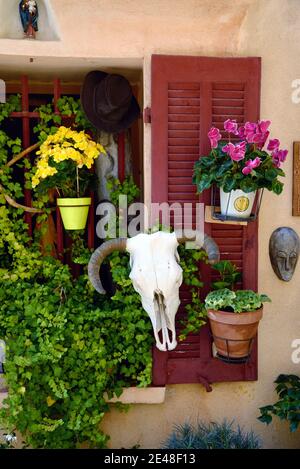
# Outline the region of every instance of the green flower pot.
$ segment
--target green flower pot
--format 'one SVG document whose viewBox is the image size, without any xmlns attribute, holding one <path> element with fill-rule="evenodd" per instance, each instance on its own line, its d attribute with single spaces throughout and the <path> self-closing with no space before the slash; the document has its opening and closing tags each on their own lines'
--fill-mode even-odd
<svg viewBox="0 0 300 469">
<path fill-rule="evenodd" d="M 85 197 L 83 198 L 57 198 L 57 204 L 60 210 L 61 215 L 64 227 L 67 230 L 80 230 L 85 228 L 86 226 L 89 209 L 91 202 L 91 197 Z"/>
</svg>

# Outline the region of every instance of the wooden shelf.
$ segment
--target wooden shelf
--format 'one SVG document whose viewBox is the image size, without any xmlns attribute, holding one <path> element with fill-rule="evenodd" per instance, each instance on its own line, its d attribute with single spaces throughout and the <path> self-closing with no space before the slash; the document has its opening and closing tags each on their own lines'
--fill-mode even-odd
<svg viewBox="0 0 300 469">
<path fill-rule="evenodd" d="M 247 226 L 248 222 L 244 221 L 236 221 L 228 220 L 224 221 L 212 218 L 212 206 L 206 206 L 205 209 L 205 222 L 208 223 L 228 224 L 233 225 L 238 225 Z"/>
</svg>

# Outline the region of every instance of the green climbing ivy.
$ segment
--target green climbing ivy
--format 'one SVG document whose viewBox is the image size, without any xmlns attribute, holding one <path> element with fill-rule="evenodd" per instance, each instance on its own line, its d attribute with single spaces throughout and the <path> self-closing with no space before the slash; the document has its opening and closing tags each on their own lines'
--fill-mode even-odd
<svg viewBox="0 0 300 469">
<path fill-rule="evenodd" d="M 0 192 L 0 336 L 7 344 L 5 372 L 9 392 L 4 406 L 0 411 L 0 427 L 4 427 L 10 434 L 17 430 L 21 433 L 25 444 L 35 448 L 78 448 L 85 444 L 92 448 L 105 448 L 109 437 L 101 431 L 101 421 L 110 408 L 106 398 L 121 394 L 123 388 L 131 385 L 146 386 L 151 383 L 152 367 L 151 347 L 153 343 L 152 327 L 149 318 L 142 308 L 139 296 L 134 290 L 129 277 L 128 255 L 124 253 L 114 253 L 108 258 L 116 291 L 112 298 L 97 294 L 88 281 L 86 267 L 90 254 L 84 243 L 82 233 L 75 232 L 71 258 L 83 266 L 84 272 L 78 279 L 74 280 L 68 267 L 51 257 L 41 255 L 38 239 L 29 240 L 23 210 L 8 206 L 4 197 Z M 204 257 L 199 251 L 185 250 L 179 247 L 185 282 L 192 287 L 192 302 L 187 307 L 187 318 L 184 322 L 181 338 L 190 332 L 197 331 L 204 321 L 203 307 L 198 294 L 201 283 L 198 278 L 198 262 Z M 23 196 L 22 186 L 15 179 L 13 170 L 4 165 L 21 150 L 21 140 L 11 139 L 1 127 L 0 136 L 0 183 L 11 197 L 20 200 Z M 36 128 L 37 137 L 41 140 L 60 123 L 52 105 L 47 105 L 39 108 L 41 118 Z M 77 101 L 67 97 L 57 103 L 60 110 L 66 115 L 75 116 L 75 125 L 86 128 L 85 118 Z M 111 180 L 112 199 L 116 202 L 120 193 L 127 195 L 130 204 L 138 195 L 139 191 L 130 177 L 122 184 Z M 11 96 L 6 104 L 0 104 L 0 122 L 5 121 L 13 111 L 20 110 L 20 96 Z M 44 220 L 50 207 L 47 196 L 34 200 L 33 206 L 44 208 L 45 212 L 38 220 Z M 17 165 L 30 176 L 30 161 L 24 157 Z M 30 188 L 29 176 L 25 186 Z"/>
<path fill-rule="evenodd" d="M 117 296 L 113 304 L 109 298 L 98 295 L 90 285 L 85 271 L 78 280 L 73 279 L 68 267 L 50 257 L 42 257 L 37 240 L 29 241 L 23 210 L 13 208 L 6 204 L 5 198 L 1 194 L 0 199 L 0 337 L 4 339 L 7 345 L 5 372 L 9 393 L 4 406 L 0 412 L 1 425 L 11 432 L 17 429 L 23 436 L 25 444 L 37 448 L 78 448 L 84 443 L 97 448 L 105 447 L 108 437 L 99 428 L 102 418 L 110 409 L 106 399 L 114 394 L 119 396 L 123 388 L 132 384 L 147 385 L 151 380 L 151 345 L 153 341 L 148 317 L 142 309 L 136 293 L 130 304 L 130 295 L 123 284 L 124 278 L 115 278 L 117 290 L 121 288 L 128 304 L 125 308 L 121 298 Z M 15 182 L 12 168 L 6 168 L 5 164 L 21 150 L 20 139 L 12 140 L 1 128 L 0 143 L 0 177 L 6 193 L 18 200 L 23 197 L 22 185 Z M 81 233 L 77 231 L 74 235 L 72 259 L 85 266 L 91 253 L 86 247 Z M 46 129 L 51 132 L 51 123 L 60 123 L 49 105 L 41 108 L 40 127 L 36 130 L 39 135 Z M 1 121 L 8 117 L 11 112 L 19 110 L 19 98 L 11 97 L 6 104 L 0 106 Z M 62 98 L 58 106 L 70 106 L 70 113 L 76 114 L 76 101 Z M 26 158 L 17 163 L 22 171 L 25 167 L 30 173 L 30 164 Z M 35 206 L 45 207 L 49 200 L 45 197 L 34 202 Z M 111 259 L 112 266 L 116 265 L 115 272 L 120 271 L 119 259 Z M 80 111 L 75 118 L 77 125 L 84 125 Z M 26 186 L 30 188 L 29 177 Z"/>
<path fill-rule="evenodd" d="M 63 96 L 58 99 L 56 104 L 59 114 L 55 112 L 55 109 L 53 103 L 42 105 L 34 110 L 39 113 L 39 121 L 33 130 L 35 134 L 37 134 L 39 141 L 43 142 L 47 137 L 47 136 L 56 132 L 58 126 L 63 125 L 63 119 L 66 117 L 72 118 L 71 126 L 79 130 L 87 130 L 89 129 L 94 130 L 94 128 L 87 119 L 81 106 L 80 99 L 76 99 L 68 96 Z"/>
</svg>

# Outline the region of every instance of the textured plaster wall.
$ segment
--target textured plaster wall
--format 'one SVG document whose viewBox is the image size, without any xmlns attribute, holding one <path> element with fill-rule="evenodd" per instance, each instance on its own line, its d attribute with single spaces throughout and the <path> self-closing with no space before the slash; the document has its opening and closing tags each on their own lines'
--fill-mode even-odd
<svg viewBox="0 0 300 469">
<path fill-rule="evenodd" d="M 300 366 L 291 362 L 291 341 L 300 337 L 300 264 L 292 281 L 287 284 L 279 281 L 272 271 L 268 258 L 268 241 L 272 230 L 282 225 L 292 226 L 300 235 L 300 219 L 291 217 L 292 195 L 292 142 L 300 139 L 300 106 L 291 102 L 292 80 L 300 77 L 299 57 L 300 25 L 299 0 L 190 0 L 186 2 L 179 0 L 93 0 L 76 2 L 69 0 L 52 0 L 52 5 L 62 41 L 49 43 L 26 41 L 0 40 L 0 74 L 8 62 L 29 71 L 29 57 L 34 57 L 33 70 L 37 73 L 43 72 L 47 64 L 62 69 L 64 61 L 72 59 L 72 64 L 89 69 L 111 60 L 115 64 L 126 59 L 129 67 L 135 66 L 138 58 L 144 61 L 144 105 L 150 105 L 150 58 L 152 53 L 228 56 L 244 56 L 253 55 L 262 57 L 262 87 L 261 116 L 272 120 L 273 135 L 281 139 L 284 147 L 289 148 L 289 159 L 285 167 L 287 174 L 284 193 L 278 198 L 270 193 L 265 195 L 260 219 L 259 242 L 259 290 L 272 296 L 273 303 L 265 307 L 265 315 L 260 327 L 259 340 L 259 381 L 252 383 L 224 383 L 213 385 L 213 392 L 207 394 L 201 385 L 177 385 L 167 387 L 165 403 L 156 405 L 134 405 L 128 413 L 120 413 L 114 410 L 104 418 L 103 429 L 111 434 L 111 448 L 130 447 L 138 443 L 142 447 L 159 447 L 174 423 L 181 423 L 188 419 L 194 422 L 197 417 L 207 420 L 235 419 L 241 424 L 253 429 L 263 437 L 265 447 L 300 447 L 300 434 L 290 435 L 286 425 L 276 420 L 268 428 L 257 421 L 258 407 L 275 400 L 272 383 L 279 373 L 300 373 Z M 150 126 L 145 126 L 144 152 L 146 180 L 145 188 L 146 200 L 150 199 Z"/>
</svg>

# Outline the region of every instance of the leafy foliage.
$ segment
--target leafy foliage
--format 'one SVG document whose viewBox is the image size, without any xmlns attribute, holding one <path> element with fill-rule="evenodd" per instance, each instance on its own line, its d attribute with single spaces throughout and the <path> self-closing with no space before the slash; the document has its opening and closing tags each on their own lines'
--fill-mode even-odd
<svg viewBox="0 0 300 469">
<path fill-rule="evenodd" d="M 278 176 L 285 176 L 282 169 L 275 167 L 271 156 L 266 151 L 258 149 L 255 145 L 247 144 L 247 147 L 245 159 L 238 161 L 233 161 L 228 154 L 222 151 L 227 142 L 220 142 L 216 148 L 212 149 L 208 156 L 203 156 L 194 164 L 193 182 L 197 187 L 198 193 L 202 193 L 204 190 L 209 189 L 214 183 L 218 188 L 222 187 L 225 193 L 233 190 L 240 189 L 247 193 L 254 191 L 261 188 L 265 188 L 277 194 L 281 193 L 283 189 L 283 183 L 278 180 Z M 247 175 L 243 174 L 242 171 L 247 161 L 253 160 L 258 157 L 262 160 L 260 166 Z"/>
<path fill-rule="evenodd" d="M 236 265 L 227 260 L 223 260 L 211 266 L 213 269 L 217 270 L 220 276 L 220 280 L 216 281 L 212 283 L 212 287 L 217 290 L 218 289 L 222 289 L 226 288 L 233 289 L 236 283 L 241 280 L 242 275 L 237 269 Z"/>
<path fill-rule="evenodd" d="M 206 423 L 201 421 L 194 425 L 187 423 L 180 425 L 176 425 L 173 431 L 163 446 L 164 449 L 259 449 L 261 446 L 261 440 L 255 435 L 253 431 L 246 432 L 239 425 L 235 430 L 233 427 L 233 422 L 224 421 L 220 423 L 216 422 Z"/>
<path fill-rule="evenodd" d="M 53 103 L 42 105 L 34 110 L 39 113 L 39 122 L 34 128 L 34 133 L 36 133 L 40 142 L 44 142 L 48 136 L 53 134 L 57 131 L 57 127 L 63 124 L 66 117 L 72 118 L 71 126 L 79 130 L 89 130 L 87 129 L 95 130 L 87 119 L 81 106 L 80 99 L 76 99 L 68 96 L 63 96 L 57 100 L 57 109 L 62 114 L 56 114 Z"/>
<path fill-rule="evenodd" d="M 183 270 L 183 283 L 190 287 L 191 297 L 191 302 L 185 306 L 186 317 L 180 321 L 182 329 L 180 331 L 179 340 L 184 341 L 189 333 L 196 333 L 206 322 L 207 313 L 203 303 L 200 298 L 200 290 L 203 286 L 203 282 L 199 278 L 199 263 L 207 260 L 207 254 L 203 251 L 185 249 L 184 246 L 179 246 L 178 249 L 180 260 L 180 264 Z"/>
<path fill-rule="evenodd" d="M 37 250 L 37 246 L 27 247 L 26 224 L 23 231 L 14 232 L 14 223 L 9 217 L 8 208 L 1 206 L 1 243 L 6 243 L 7 251 L 10 256 L 10 265 L 1 269 L 0 290 L 0 335 L 7 343 L 7 350 L 5 371 L 9 392 L 5 407 L 0 412 L 3 423 L 9 429 L 16 428 L 24 435 L 25 441 L 34 447 L 60 448 L 76 447 L 87 440 L 91 447 L 104 447 L 108 437 L 99 431 L 98 426 L 109 407 L 104 398 L 104 393 L 120 395 L 122 388 L 136 382 L 143 387 L 151 382 L 151 350 L 152 338 L 150 322 L 128 280 L 128 259 L 110 259 L 118 289 L 113 301 L 94 292 L 85 275 L 74 281 L 68 268 L 55 259 L 42 257 Z"/>
<path fill-rule="evenodd" d="M 10 95 L 7 99 L 5 103 L 0 103 L 0 123 L 2 123 L 5 119 L 9 118 L 10 114 L 13 112 L 17 112 L 21 111 L 21 98 L 19 94 L 15 95 Z"/>
<path fill-rule="evenodd" d="M 91 447 L 105 447 L 108 437 L 98 428 L 103 416 L 109 409 L 106 399 L 114 394 L 120 395 L 124 387 L 136 384 L 143 386 L 150 384 L 152 362 L 151 351 L 152 337 L 150 320 L 142 308 L 135 292 L 131 297 L 122 277 L 117 278 L 117 272 L 123 273 L 127 280 L 128 259 L 124 258 L 121 272 L 118 259 L 109 260 L 116 275 L 117 298 L 113 301 L 96 293 L 89 283 L 86 273 L 74 281 L 68 267 L 53 258 L 41 256 L 38 243 L 30 242 L 22 211 L 6 205 L 5 199 L 0 196 L 0 337 L 6 341 L 6 357 L 5 376 L 9 392 L 5 405 L 0 412 L 1 423 L 10 433 L 16 429 L 23 434 L 25 442 L 35 448 L 71 448 L 80 447 L 83 441 Z M 0 172 L 1 182 L 14 198 L 23 197 L 22 185 L 14 181 L 13 171 L 4 167 L 13 155 L 20 151 L 20 141 L 13 141 L 3 131 L 0 144 L 1 164 Z M 86 265 L 91 253 L 85 248 L 82 238 L 82 233 L 76 232 L 73 253 L 75 259 Z M 19 161 L 20 167 L 30 169 L 30 163 L 25 159 Z M 0 116 L 7 114 L 7 105 L 0 105 Z M 42 206 L 48 203 L 47 195 L 36 203 Z M 124 297 L 127 303 L 124 308 Z M 16 110 L 17 106 L 8 110 Z"/>
<path fill-rule="evenodd" d="M 0 336 L 6 343 L 5 377 L 9 391 L 5 404 L 0 411 L 0 423 L 11 433 L 17 430 L 22 434 L 26 445 L 36 448 L 77 448 L 85 444 L 92 448 L 104 448 L 109 438 L 99 428 L 104 415 L 110 408 L 106 398 L 121 394 L 123 388 L 131 385 L 146 386 L 151 382 L 152 361 L 151 346 L 153 342 L 151 322 L 141 306 L 139 295 L 134 291 L 129 276 L 129 261 L 127 253 L 114 253 L 108 258 L 116 290 L 112 298 L 97 294 L 89 283 L 86 273 L 74 280 L 67 266 L 55 259 L 41 255 L 38 243 L 29 239 L 23 211 L 6 205 L 5 199 L 0 194 Z M 13 140 L 4 133 L 0 135 L 0 182 L 15 199 L 23 197 L 22 185 L 15 181 L 12 170 L 4 167 L 7 161 L 20 151 L 20 141 Z M 185 281 L 197 290 L 201 286 L 195 265 L 203 255 L 199 252 L 188 250 L 181 254 Z M 54 115 L 52 105 L 40 109 L 41 119 L 36 129 L 41 141 L 56 132 L 60 116 Z M 75 232 L 73 247 L 73 259 L 85 266 L 91 254 L 85 246 L 80 232 Z M 198 295 L 194 294 L 190 311 L 188 331 L 200 326 L 202 322 L 200 314 L 204 314 Z M 113 200 L 118 200 L 117 190 L 127 194 L 129 203 L 137 197 L 138 191 L 132 180 L 127 179 L 123 185 L 118 183 L 112 194 Z M 60 103 L 66 113 L 79 112 L 78 126 L 83 124 L 83 118 L 75 104 L 68 99 Z M 11 98 L 10 104 L 0 106 L 0 118 L 19 108 L 19 100 Z M 33 205 L 45 208 L 49 203 L 49 195 L 39 196 Z M 27 169 L 27 185 L 29 189 L 30 160 L 24 159 L 19 162 L 20 169 Z M 41 219 L 47 216 L 47 210 Z"/>
<path fill-rule="evenodd" d="M 271 301 L 267 295 L 258 294 L 253 291 L 249 290 L 239 290 L 235 292 L 226 288 L 210 292 L 206 297 L 205 302 L 206 309 L 232 311 L 238 313 L 254 311 L 262 306 L 263 302 Z"/>
<path fill-rule="evenodd" d="M 300 425 L 300 377 L 296 375 L 292 375 L 280 374 L 275 381 L 276 387 L 275 388 L 279 398 L 275 404 L 264 406 L 259 409 L 261 414 L 258 418 L 260 421 L 269 425 L 272 421 L 273 416 L 277 416 L 282 420 L 286 420 L 289 424 L 290 431 L 295 432 Z"/>
<path fill-rule="evenodd" d="M 21 138 L 12 139 L 1 127 L 0 130 L 0 183 L 6 194 L 14 198 L 22 197 L 22 189 L 20 184 L 12 179 L 12 168 L 6 166 L 10 159 L 21 151 Z M 11 112 L 20 111 L 20 95 L 10 95 L 8 98 L 6 103 L 0 103 L 0 123 L 4 121 L 9 116 Z M 4 195 L 0 191 L 0 202 L 5 203 Z"/>
<path fill-rule="evenodd" d="M 120 195 L 124 195 L 127 196 L 127 201 L 128 205 L 132 203 L 137 200 L 140 194 L 140 190 L 134 182 L 133 177 L 130 175 L 125 178 L 123 182 L 118 179 L 114 177 L 109 177 L 107 181 L 107 188 L 110 193 L 111 201 L 115 206 L 118 206 L 119 200 Z"/>
</svg>

